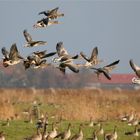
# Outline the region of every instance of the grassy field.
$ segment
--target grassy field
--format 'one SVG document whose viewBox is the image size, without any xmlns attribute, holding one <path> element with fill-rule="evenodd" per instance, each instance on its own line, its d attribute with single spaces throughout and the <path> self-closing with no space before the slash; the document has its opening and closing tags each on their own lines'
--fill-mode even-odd
<svg viewBox="0 0 140 140">
<path fill-rule="evenodd" d="M 119 135 L 118 140 L 134 140 L 134 137 L 135 136 L 127 136 L 123 133 L 130 131 L 134 131 L 134 126 L 129 126 L 125 123 L 120 121 L 119 117 L 125 113 L 129 113 L 132 111 L 136 111 L 138 117 L 140 118 L 140 90 L 134 91 L 123 90 L 117 89 L 112 90 L 92 89 L 37 89 L 31 88 L 29 89 L 0 89 L 0 98 L 1 96 L 0 105 L 0 131 L 4 131 L 6 135 L 6 140 L 20 140 L 37 132 L 35 128 L 36 127 L 35 122 L 32 124 L 24 122 L 29 119 L 23 112 L 32 110 L 35 103 L 38 105 L 39 109 L 40 115 L 46 112 L 48 113 L 50 119 L 50 123 L 59 120 L 60 116 L 63 119 L 62 124 L 58 128 L 59 131 L 66 129 L 68 123 L 71 122 L 73 125 L 72 130 L 72 134 L 78 131 L 78 127 L 80 123 L 87 123 L 92 116 L 94 122 L 103 121 L 103 126 L 106 132 L 110 132 L 113 131 L 114 125 L 118 125 L 117 131 Z M 91 137 L 93 131 L 99 127 L 97 126 L 90 128 L 85 125 L 83 129 L 84 135 L 84 139 Z M 6 122 L 6 118 L 10 119 L 10 125 L 6 126 L 2 125 Z M 136 140 L 140 140 L 140 136 L 135 139 Z M 98 138 L 103 140 L 102 136 Z M 48 131 L 52 128 L 49 126 Z"/>
<path fill-rule="evenodd" d="M 25 138 L 34 135 L 32 134 L 36 134 L 36 130 L 35 127 L 36 127 L 35 123 L 32 124 L 28 123 L 24 123 L 26 122 L 19 120 L 21 121 L 11 121 L 9 126 L 2 126 L 0 127 L 0 131 L 4 131 L 6 135 L 6 140 L 21 140 Z M 103 127 L 106 133 L 107 132 L 112 132 L 115 124 L 116 125 L 117 123 L 117 126 L 118 140 L 140 140 L 140 136 L 136 137 L 137 136 L 129 136 L 125 135 L 125 132 L 130 132 L 134 131 L 134 127 L 130 126 L 129 127 L 126 123 L 118 121 L 106 121 L 108 122 L 103 122 Z M 64 131 L 67 127 L 68 123 L 71 122 L 72 124 L 72 130 L 71 128 L 72 135 L 73 135 L 78 132 L 79 127 L 78 129 L 80 123 L 86 124 L 88 122 L 74 121 L 63 121 L 58 127 L 58 132 L 60 132 Z M 89 127 L 85 125 L 83 128 L 84 138 L 84 139 L 91 138 L 92 136 L 93 131 L 99 129 L 99 126 Z M 50 124 L 47 130 L 47 131 L 51 131 L 51 126 Z M 103 135 L 98 137 L 100 139 L 98 140 L 103 140 Z M 5 122 L 0 122 L 0 126 L 1 125 Z"/>
</svg>

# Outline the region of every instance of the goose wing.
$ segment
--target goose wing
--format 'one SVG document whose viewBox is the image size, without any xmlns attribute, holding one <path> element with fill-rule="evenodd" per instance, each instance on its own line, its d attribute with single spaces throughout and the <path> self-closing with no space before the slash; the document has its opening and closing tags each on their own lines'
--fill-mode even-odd
<svg viewBox="0 0 140 140">
<path fill-rule="evenodd" d="M 140 70 L 140 67 L 138 66 L 134 63 L 133 62 L 132 58 L 129 62 L 132 69 L 136 72 L 138 70 Z"/>
<path fill-rule="evenodd" d="M 66 66 L 72 71 L 76 73 L 80 72 L 79 71 L 78 67 L 76 65 L 72 63 L 65 63 L 65 67 Z"/>
<path fill-rule="evenodd" d="M 9 56 L 10 60 L 14 60 L 18 58 L 19 54 L 18 55 L 18 50 L 16 44 L 15 42 L 14 45 L 13 43 L 10 49 L 10 53 Z"/>
<path fill-rule="evenodd" d="M 61 63 L 58 68 L 59 68 L 60 71 L 64 74 L 65 74 L 66 70 L 65 68 L 67 67 Z"/>
<path fill-rule="evenodd" d="M 52 56 L 56 54 L 56 52 L 53 52 L 46 54 L 40 58 L 44 58 Z"/>
<path fill-rule="evenodd" d="M 42 11 L 37 14 L 41 15 L 39 14 L 45 14 L 43 15 L 48 16 L 48 11 Z"/>
<path fill-rule="evenodd" d="M 82 52 L 80 52 L 80 55 L 87 61 L 89 61 L 89 58 Z"/>
<path fill-rule="evenodd" d="M 103 67 L 103 70 L 108 71 L 108 72 L 115 68 L 117 64 L 118 64 L 120 60 L 118 60 L 110 64 Z"/>
<path fill-rule="evenodd" d="M 134 71 L 139 78 L 140 76 L 140 67 L 135 64 L 132 59 L 129 61 L 131 67 Z"/>
<path fill-rule="evenodd" d="M 108 71 L 102 68 L 96 68 L 92 67 L 91 69 L 97 70 L 95 71 L 98 73 L 103 73 L 106 78 L 110 80 L 111 80 L 111 77 Z"/>
<path fill-rule="evenodd" d="M 42 57 L 45 55 L 46 55 L 47 50 L 43 50 L 45 51 L 37 51 L 32 53 L 34 54 L 41 58 Z"/>
<path fill-rule="evenodd" d="M 68 53 L 66 49 L 64 47 L 63 42 L 58 42 L 56 46 L 57 53 L 59 57 L 66 55 L 68 55 Z"/>
<path fill-rule="evenodd" d="M 91 61 L 95 59 L 97 59 L 98 53 L 98 49 L 99 48 L 95 47 L 92 52 L 90 60 Z"/>
<path fill-rule="evenodd" d="M 60 7 L 57 7 L 51 10 L 48 10 L 42 11 L 37 14 L 41 15 L 39 14 L 44 14 L 44 15 L 49 17 L 52 18 L 50 17 L 54 15 L 57 14 L 57 12 L 59 8 Z"/>
<path fill-rule="evenodd" d="M 32 37 L 31 36 L 27 31 L 28 30 L 24 30 L 23 33 L 24 36 L 27 42 L 31 42 L 32 41 Z"/>
<path fill-rule="evenodd" d="M 105 77 L 109 80 L 111 80 L 111 77 L 109 73 L 103 70 L 104 71 L 102 71 Z"/>
<path fill-rule="evenodd" d="M 45 41 L 33 41 L 31 42 L 30 43 L 30 44 L 32 47 L 40 45 L 44 45 L 48 43 Z"/>
<path fill-rule="evenodd" d="M 1 51 L 5 58 L 9 58 L 9 53 L 4 46 L 1 50 Z"/>
<path fill-rule="evenodd" d="M 60 7 L 57 7 L 49 11 L 48 12 L 48 17 L 52 18 L 50 17 L 56 15 L 59 8 Z"/>
</svg>

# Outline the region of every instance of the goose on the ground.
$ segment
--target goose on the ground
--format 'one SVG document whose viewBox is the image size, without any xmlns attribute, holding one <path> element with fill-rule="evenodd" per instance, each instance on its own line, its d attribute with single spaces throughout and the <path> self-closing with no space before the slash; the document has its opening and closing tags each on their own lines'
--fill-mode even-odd
<svg viewBox="0 0 140 140">
<path fill-rule="evenodd" d="M 5 135 L 3 131 L 1 131 L 0 134 L 0 140 L 5 140 Z"/>
<path fill-rule="evenodd" d="M 80 124 L 79 128 L 79 132 L 72 137 L 71 140 L 83 140 L 83 135 L 84 137 L 83 133 L 83 129 L 82 131 L 83 125 L 84 124 Z"/>
<path fill-rule="evenodd" d="M 136 125 L 134 129 L 135 130 L 130 132 L 129 130 L 129 132 L 125 132 L 125 135 L 128 135 L 139 136 L 138 130 L 138 126 Z"/>
<path fill-rule="evenodd" d="M 116 130 L 117 126 L 114 126 L 114 128 L 113 133 L 104 133 L 104 140 L 117 140 L 118 136 L 117 131 Z"/>
<path fill-rule="evenodd" d="M 23 138 L 26 140 L 42 140 L 42 135 L 39 128 L 37 128 L 37 133 L 33 135 L 31 137 Z"/>
<path fill-rule="evenodd" d="M 48 133 L 48 135 L 46 139 L 47 140 L 55 138 L 57 135 L 57 126 L 56 128 L 55 123 L 52 123 L 52 131 Z"/>
<path fill-rule="evenodd" d="M 55 138 L 60 138 L 66 140 L 68 140 L 70 138 L 71 134 L 71 129 L 70 131 L 71 123 L 69 123 L 68 126 L 67 130 L 58 134 Z"/>
<path fill-rule="evenodd" d="M 97 131 L 99 135 L 103 135 L 104 133 L 103 125 L 104 124 L 100 123 L 99 128 L 99 130 Z"/>
</svg>

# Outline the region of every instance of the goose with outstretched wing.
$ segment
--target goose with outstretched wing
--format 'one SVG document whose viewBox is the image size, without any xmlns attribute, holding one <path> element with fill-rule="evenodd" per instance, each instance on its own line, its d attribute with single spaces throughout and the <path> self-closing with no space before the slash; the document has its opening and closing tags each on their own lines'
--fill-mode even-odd
<svg viewBox="0 0 140 140">
<path fill-rule="evenodd" d="M 4 46 L 2 49 L 2 53 L 4 56 L 3 61 L 3 65 L 4 67 L 8 67 L 10 65 L 14 65 L 19 63 L 19 61 L 20 63 L 23 58 L 24 57 L 21 57 L 19 53 L 17 47 L 15 42 L 14 45 L 13 43 L 10 49 L 10 52 L 8 52 Z"/>
<path fill-rule="evenodd" d="M 37 56 L 41 59 L 48 57 L 50 57 L 56 54 L 56 52 L 46 53 L 48 51 L 46 50 L 42 51 L 37 51 L 32 53 Z"/>
<path fill-rule="evenodd" d="M 140 84 L 140 67 L 134 63 L 132 59 L 130 59 L 129 63 L 131 67 L 137 76 L 139 78 L 133 77 L 132 79 L 132 83 L 136 84 Z"/>
<path fill-rule="evenodd" d="M 40 12 L 39 11 L 39 15 L 42 14 L 43 14 L 49 18 L 52 19 L 56 19 L 58 17 L 64 16 L 64 14 L 62 13 L 58 13 L 58 11 L 59 7 L 57 7 L 51 10 L 48 10 Z"/>
<path fill-rule="evenodd" d="M 64 74 L 65 72 L 65 68 L 67 67 L 74 72 L 77 73 L 79 72 L 78 65 L 73 63 L 73 60 L 78 58 L 79 56 L 78 55 L 72 56 L 69 55 L 67 51 L 64 47 L 63 42 L 58 42 L 56 46 L 56 50 L 57 50 L 58 57 L 53 59 L 53 62 L 60 62 L 58 69 L 59 68 Z"/>
<path fill-rule="evenodd" d="M 82 52 L 80 52 L 81 57 L 85 59 L 86 61 L 85 65 L 83 66 L 88 67 L 94 66 L 100 63 L 101 62 L 103 61 L 101 60 L 99 60 L 98 57 L 98 47 L 94 47 L 96 48 L 93 48 L 91 55 L 91 57 L 89 58 Z"/>
<path fill-rule="evenodd" d="M 50 19 L 51 18 L 46 17 L 48 18 L 44 18 L 36 22 L 33 26 L 33 28 L 44 28 L 54 24 L 59 24 L 61 23 L 56 20 L 55 21 Z"/>
<path fill-rule="evenodd" d="M 97 74 L 98 79 L 99 77 L 99 76 L 102 72 L 106 78 L 110 80 L 111 80 L 111 76 L 110 73 L 116 66 L 119 62 L 121 60 L 118 60 L 114 62 L 101 68 L 94 68 L 94 67 L 90 69 L 94 69 L 96 74 Z"/>
<path fill-rule="evenodd" d="M 43 45 L 46 45 L 48 43 L 45 41 L 34 41 L 31 36 L 27 31 L 28 30 L 24 30 L 23 33 L 24 36 L 26 41 L 28 42 L 25 44 L 25 47 L 31 47 Z"/>
</svg>

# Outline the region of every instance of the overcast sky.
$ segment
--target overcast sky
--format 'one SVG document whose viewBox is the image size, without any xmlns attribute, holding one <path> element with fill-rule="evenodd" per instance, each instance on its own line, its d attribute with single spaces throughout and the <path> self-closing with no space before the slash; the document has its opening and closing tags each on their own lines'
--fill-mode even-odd
<svg viewBox="0 0 140 140">
<path fill-rule="evenodd" d="M 140 66 L 140 1 L 130 0 L 129 1 L 123 0 L 111 0 L 104 0 L 100 1 L 88 0 L 83 1 L 83 0 L 31 0 L 0 0 L 0 43 L 1 49 L 4 45 L 8 50 L 13 42 L 17 43 L 18 48 L 21 54 L 25 57 L 33 51 L 42 50 L 55 51 L 56 43 L 63 40 L 65 47 L 70 54 L 75 54 L 81 51 L 85 52 L 85 54 L 89 55 L 94 47 L 98 45 L 100 59 L 104 59 L 103 65 L 107 64 L 115 60 L 120 59 L 120 63 L 117 69 L 113 72 L 120 73 L 133 73 L 128 63 L 131 58 Z M 59 7 L 59 11 L 65 14 L 65 16 L 58 19 L 61 24 L 51 26 L 47 28 L 41 29 L 33 29 L 33 25 L 37 21 L 44 17 L 43 15 L 38 15 L 38 12 L 55 8 L 55 7 Z M 34 48 L 24 48 L 25 41 L 22 31 L 23 33 L 24 28 L 28 30 L 34 40 L 43 40 L 48 42 L 48 46 L 42 46 Z M 2 57 L 1 53 L 0 55 L 1 59 Z"/>
</svg>

